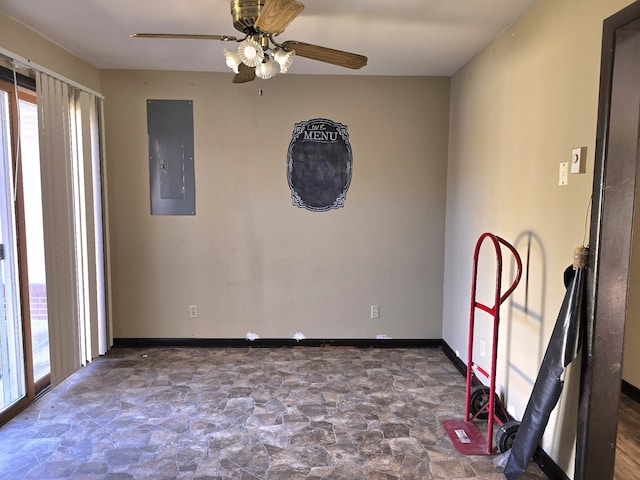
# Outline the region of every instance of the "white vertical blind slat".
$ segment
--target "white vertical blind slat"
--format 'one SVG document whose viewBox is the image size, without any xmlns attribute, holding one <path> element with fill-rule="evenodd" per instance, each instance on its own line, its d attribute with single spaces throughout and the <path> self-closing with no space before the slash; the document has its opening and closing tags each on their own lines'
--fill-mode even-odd
<svg viewBox="0 0 640 480">
<path fill-rule="evenodd" d="M 81 328 L 84 327 L 84 353 L 85 361 L 91 362 L 94 352 L 98 353 L 98 294 L 99 286 L 96 274 L 96 265 L 97 261 L 96 252 L 95 227 L 94 188 L 92 162 L 91 114 L 90 109 L 91 100 L 90 95 L 80 91 L 77 104 L 79 115 L 79 151 L 80 155 L 78 159 L 79 185 L 83 186 L 80 192 L 80 200 L 81 206 L 80 214 L 83 222 L 82 235 L 84 290 L 84 319 L 81 323 Z"/>
<path fill-rule="evenodd" d="M 73 89 L 70 93 L 70 121 L 71 155 L 70 159 L 72 175 L 72 195 L 74 207 L 75 259 L 77 288 L 78 316 L 78 333 L 80 362 L 84 366 L 91 359 L 87 338 L 89 327 L 86 320 L 90 317 L 89 308 L 88 268 L 87 245 L 86 203 L 84 183 L 83 143 L 82 110 L 80 100 L 80 92 Z"/>
<path fill-rule="evenodd" d="M 102 195 L 98 197 L 100 204 L 100 214 L 102 221 L 97 223 L 101 231 L 96 233 L 97 239 L 100 243 L 102 260 L 98 267 L 103 269 L 99 274 L 99 278 L 104 279 L 104 285 L 101 291 L 101 318 L 99 334 L 100 338 L 100 354 L 106 353 L 107 349 L 113 344 L 113 323 L 111 298 L 112 299 L 110 260 L 109 223 L 105 220 L 109 218 L 108 205 L 108 171 L 106 161 L 106 150 L 104 138 L 104 112 L 103 105 L 105 100 L 101 97 L 96 97 L 95 106 L 96 110 L 95 127 L 93 131 L 95 136 L 94 140 L 97 144 L 94 154 L 96 157 L 94 161 L 94 167 L 100 174 L 97 189 L 101 191 Z M 99 177 L 94 176 L 94 180 Z"/>
<path fill-rule="evenodd" d="M 99 109 L 101 100 L 85 93 L 88 114 L 84 114 L 85 124 L 88 128 L 87 136 L 90 141 L 86 142 L 90 147 L 86 157 L 86 168 L 89 174 L 84 185 L 91 186 L 91 194 L 87 196 L 91 200 L 92 212 L 90 218 L 92 224 L 88 228 L 90 238 L 89 247 L 89 258 L 95 258 L 95 262 L 90 262 L 92 270 L 91 277 L 95 283 L 95 297 L 92 304 L 91 319 L 91 347 L 93 356 L 105 354 L 107 350 L 107 337 L 105 291 L 104 244 L 104 235 L 102 225 L 103 214 L 101 193 L 101 163 Z M 102 286 L 98 283 L 102 280 Z"/>
</svg>

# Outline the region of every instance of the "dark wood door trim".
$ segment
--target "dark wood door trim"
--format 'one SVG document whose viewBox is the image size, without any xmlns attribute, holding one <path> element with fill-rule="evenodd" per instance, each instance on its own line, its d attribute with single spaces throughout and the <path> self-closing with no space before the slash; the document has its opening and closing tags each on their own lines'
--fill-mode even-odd
<svg viewBox="0 0 640 480">
<path fill-rule="evenodd" d="M 640 112 L 637 105 L 640 100 L 640 65 L 637 46 L 640 42 L 640 0 L 605 20 L 603 30 L 599 107 L 590 235 L 590 266 L 588 270 L 587 303 L 587 322 L 584 342 L 575 475 L 575 480 L 604 480 L 613 478 L 615 455 L 618 406 L 621 386 L 621 368 L 629 273 L 638 152 L 638 133 L 640 125 Z"/>
</svg>

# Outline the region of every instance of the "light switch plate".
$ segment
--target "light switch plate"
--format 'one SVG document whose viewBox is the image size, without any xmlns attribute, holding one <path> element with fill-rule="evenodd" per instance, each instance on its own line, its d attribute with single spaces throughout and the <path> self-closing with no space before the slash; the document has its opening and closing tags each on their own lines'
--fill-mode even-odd
<svg viewBox="0 0 640 480">
<path fill-rule="evenodd" d="M 561 162 L 559 168 L 559 186 L 564 186 L 568 185 L 568 184 L 569 162 Z"/>
</svg>

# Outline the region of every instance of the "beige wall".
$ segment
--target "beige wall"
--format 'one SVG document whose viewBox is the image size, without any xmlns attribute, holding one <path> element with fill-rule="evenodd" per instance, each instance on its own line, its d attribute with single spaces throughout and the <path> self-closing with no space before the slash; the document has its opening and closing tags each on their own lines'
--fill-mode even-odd
<svg viewBox="0 0 640 480">
<path fill-rule="evenodd" d="M 99 70 L 69 53 L 65 50 L 53 44 L 23 25 L 0 13 L 0 47 L 29 60 L 58 74 L 96 91 L 100 91 Z"/>
<path fill-rule="evenodd" d="M 263 83 L 264 95 L 258 97 L 259 82 L 234 86 L 231 74 L 123 71 L 106 71 L 102 73 L 107 139 L 115 337 L 242 338 L 250 331 L 264 338 L 290 338 L 299 331 L 309 338 L 375 338 L 378 333 L 396 338 L 441 339 L 442 286 L 449 88 L 448 78 L 396 78 L 282 75 Z M 146 103 L 146 99 L 190 99 L 194 101 L 196 199 L 196 216 L 150 216 Z M 294 123 L 315 118 L 327 118 L 348 125 L 353 155 L 353 177 L 344 208 L 327 212 L 312 212 L 293 206 L 284 168 Z M 369 308 L 374 304 L 380 306 L 380 319 L 371 321 Z M 188 318 L 188 305 L 198 304 L 199 319 Z"/>
<path fill-rule="evenodd" d="M 522 282 L 513 300 L 527 311 L 514 307 L 503 308 L 502 337 L 499 353 L 501 391 L 517 418 L 521 418 L 564 295 L 562 272 L 572 261 L 574 245 L 582 243 L 592 184 L 598 93 L 602 21 L 631 2 L 627 0 L 602 0 L 586 2 L 578 0 L 542 0 L 453 77 L 447 193 L 446 248 L 444 291 L 443 338 L 466 360 L 467 326 L 473 249 L 478 236 L 485 231 L 493 232 L 516 244 L 529 268 L 528 283 Z M 571 445 L 575 430 L 577 374 L 567 378 L 564 395 L 557 410 L 565 418 L 552 417 L 542 445 L 566 472 L 572 472 Z M 558 187 L 559 164 L 570 160 L 571 148 L 587 145 L 587 174 L 570 176 L 568 186 Z M 478 332 L 488 343 L 490 327 Z M 528 244 L 531 256 L 527 263 Z"/>
</svg>

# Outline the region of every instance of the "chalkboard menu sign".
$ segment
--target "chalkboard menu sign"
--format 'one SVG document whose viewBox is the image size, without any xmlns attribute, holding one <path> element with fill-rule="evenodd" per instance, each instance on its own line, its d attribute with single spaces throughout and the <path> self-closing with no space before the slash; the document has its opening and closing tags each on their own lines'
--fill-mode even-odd
<svg viewBox="0 0 640 480">
<path fill-rule="evenodd" d="M 344 206 L 347 191 L 351 181 L 352 171 L 352 152 L 348 137 L 347 126 L 327 119 L 315 119 L 295 124 L 291 142 L 288 149 L 287 168 L 288 181 L 294 205 L 313 211 L 326 211 Z"/>
</svg>

